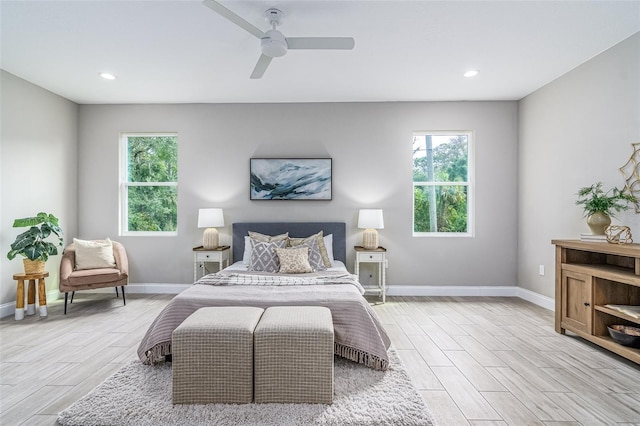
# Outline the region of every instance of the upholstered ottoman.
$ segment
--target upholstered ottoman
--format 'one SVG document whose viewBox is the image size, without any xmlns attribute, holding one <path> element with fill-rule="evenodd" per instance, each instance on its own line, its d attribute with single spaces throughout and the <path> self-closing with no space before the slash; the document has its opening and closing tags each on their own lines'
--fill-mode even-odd
<svg viewBox="0 0 640 426">
<path fill-rule="evenodd" d="M 334 333 L 331 312 L 327 307 L 305 306 L 295 307 L 281 306 L 267 308 L 254 331 L 254 397 L 256 403 L 333 403 Z"/>
<path fill-rule="evenodd" d="M 198 309 L 172 332 L 172 368 L 173 404 L 242 403 L 251 403 L 253 398 L 253 346 L 254 330 L 264 312 L 263 308 L 247 307 L 207 307 Z"/>
</svg>

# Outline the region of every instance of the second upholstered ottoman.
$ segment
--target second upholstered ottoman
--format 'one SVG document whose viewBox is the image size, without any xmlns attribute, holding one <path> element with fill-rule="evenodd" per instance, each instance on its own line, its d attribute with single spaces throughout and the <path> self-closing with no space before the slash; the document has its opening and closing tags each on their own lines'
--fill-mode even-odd
<svg viewBox="0 0 640 426">
<path fill-rule="evenodd" d="M 254 336 L 254 397 L 256 403 L 318 403 L 329 404 L 333 402 L 334 346 L 334 333 L 331 312 L 328 308 L 315 306 L 281 306 L 267 308 L 255 329 Z"/>
<path fill-rule="evenodd" d="M 264 311 L 262 308 L 248 307 L 205 307 L 197 310 L 172 332 L 172 368 L 173 404 L 250 403 L 253 398 L 253 359 L 254 331 Z"/>
</svg>

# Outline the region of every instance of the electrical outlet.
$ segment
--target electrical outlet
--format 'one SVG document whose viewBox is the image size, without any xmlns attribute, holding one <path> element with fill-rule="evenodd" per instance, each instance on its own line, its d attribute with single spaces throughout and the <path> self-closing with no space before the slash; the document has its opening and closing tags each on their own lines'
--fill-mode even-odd
<svg viewBox="0 0 640 426">
<path fill-rule="evenodd" d="M 539 265 L 539 275 L 544 276 L 545 274 L 545 269 L 544 265 Z"/>
</svg>

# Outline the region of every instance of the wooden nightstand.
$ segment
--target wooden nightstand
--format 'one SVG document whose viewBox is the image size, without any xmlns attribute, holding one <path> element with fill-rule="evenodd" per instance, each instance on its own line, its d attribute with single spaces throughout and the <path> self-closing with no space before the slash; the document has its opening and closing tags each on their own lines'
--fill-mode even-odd
<svg viewBox="0 0 640 426">
<path fill-rule="evenodd" d="M 378 264 L 378 288 L 366 288 L 367 292 L 379 293 L 383 304 L 386 300 L 386 269 L 387 265 L 386 256 L 386 250 L 384 247 L 380 247 L 370 250 L 366 249 L 361 246 L 355 246 L 354 248 L 356 253 L 355 262 L 355 275 L 359 276 L 360 263 L 374 263 Z"/>
<path fill-rule="evenodd" d="M 225 267 L 229 267 L 230 250 L 230 246 L 220 246 L 215 249 L 205 249 L 201 246 L 193 248 L 194 258 L 194 282 L 198 280 L 199 275 L 198 270 L 202 269 L 202 276 L 214 271 L 207 270 L 206 265 L 208 263 L 218 263 L 218 270 L 221 270 Z"/>
</svg>

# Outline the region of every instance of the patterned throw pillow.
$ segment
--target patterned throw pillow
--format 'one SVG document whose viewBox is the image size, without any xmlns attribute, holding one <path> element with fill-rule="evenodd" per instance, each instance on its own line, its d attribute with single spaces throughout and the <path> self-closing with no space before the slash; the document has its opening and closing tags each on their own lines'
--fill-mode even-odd
<svg viewBox="0 0 640 426">
<path fill-rule="evenodd" d="M 247 232 L 249 235 L 244 238 L 244 243 L 243 263 L 247 264 L 251 264 L 251 259 L 252 245 L 249 240 L 255 240 L 261 242 L 274 242 L 283 240 L 288 241 L 288 233 L 280 234 L 282 235 L 270 236 L 252 231 Z"/>
<path fill-rule="evenodd" d="M 318 233 L 305 238 L 289 238 L 289 244 L 293 247 L 298 246 L 310 240 L 315 239 L 317 242 L 325 267 L 327 268 L 331 267 L 331 261 L 329 258 L 323 237 L 323 231 L 318 232 Z"/>
<path fill-rule="evenodd" d="M 308 273 L 313 271 L 309 263 L 309 247 L 300 247 L 298 248 L 279 248 L 275 249 L 280 265 L 279 272 L 289 274 Z"/>
<path fill-rule="evenodd" d="M 278 258 L 274 250 L 278 248 L 283 248 L 287 245 L 285 240 L 274 242 L 259 242 L 251 239 L 252 250 L 251 253 L 251 260 L 248 267 L 249 271 L 273 272 L 278 272 L 280 266 L 278 260 Z"/>
<path fill-rule="evenodd" d="M 295 247 L 309 247 L 308 261 L 313 271 L 325 271 L 327 268 L 324 263 L 323 260 L 318 243 L 316 239 L 311 239 Z"/>
</svg>

